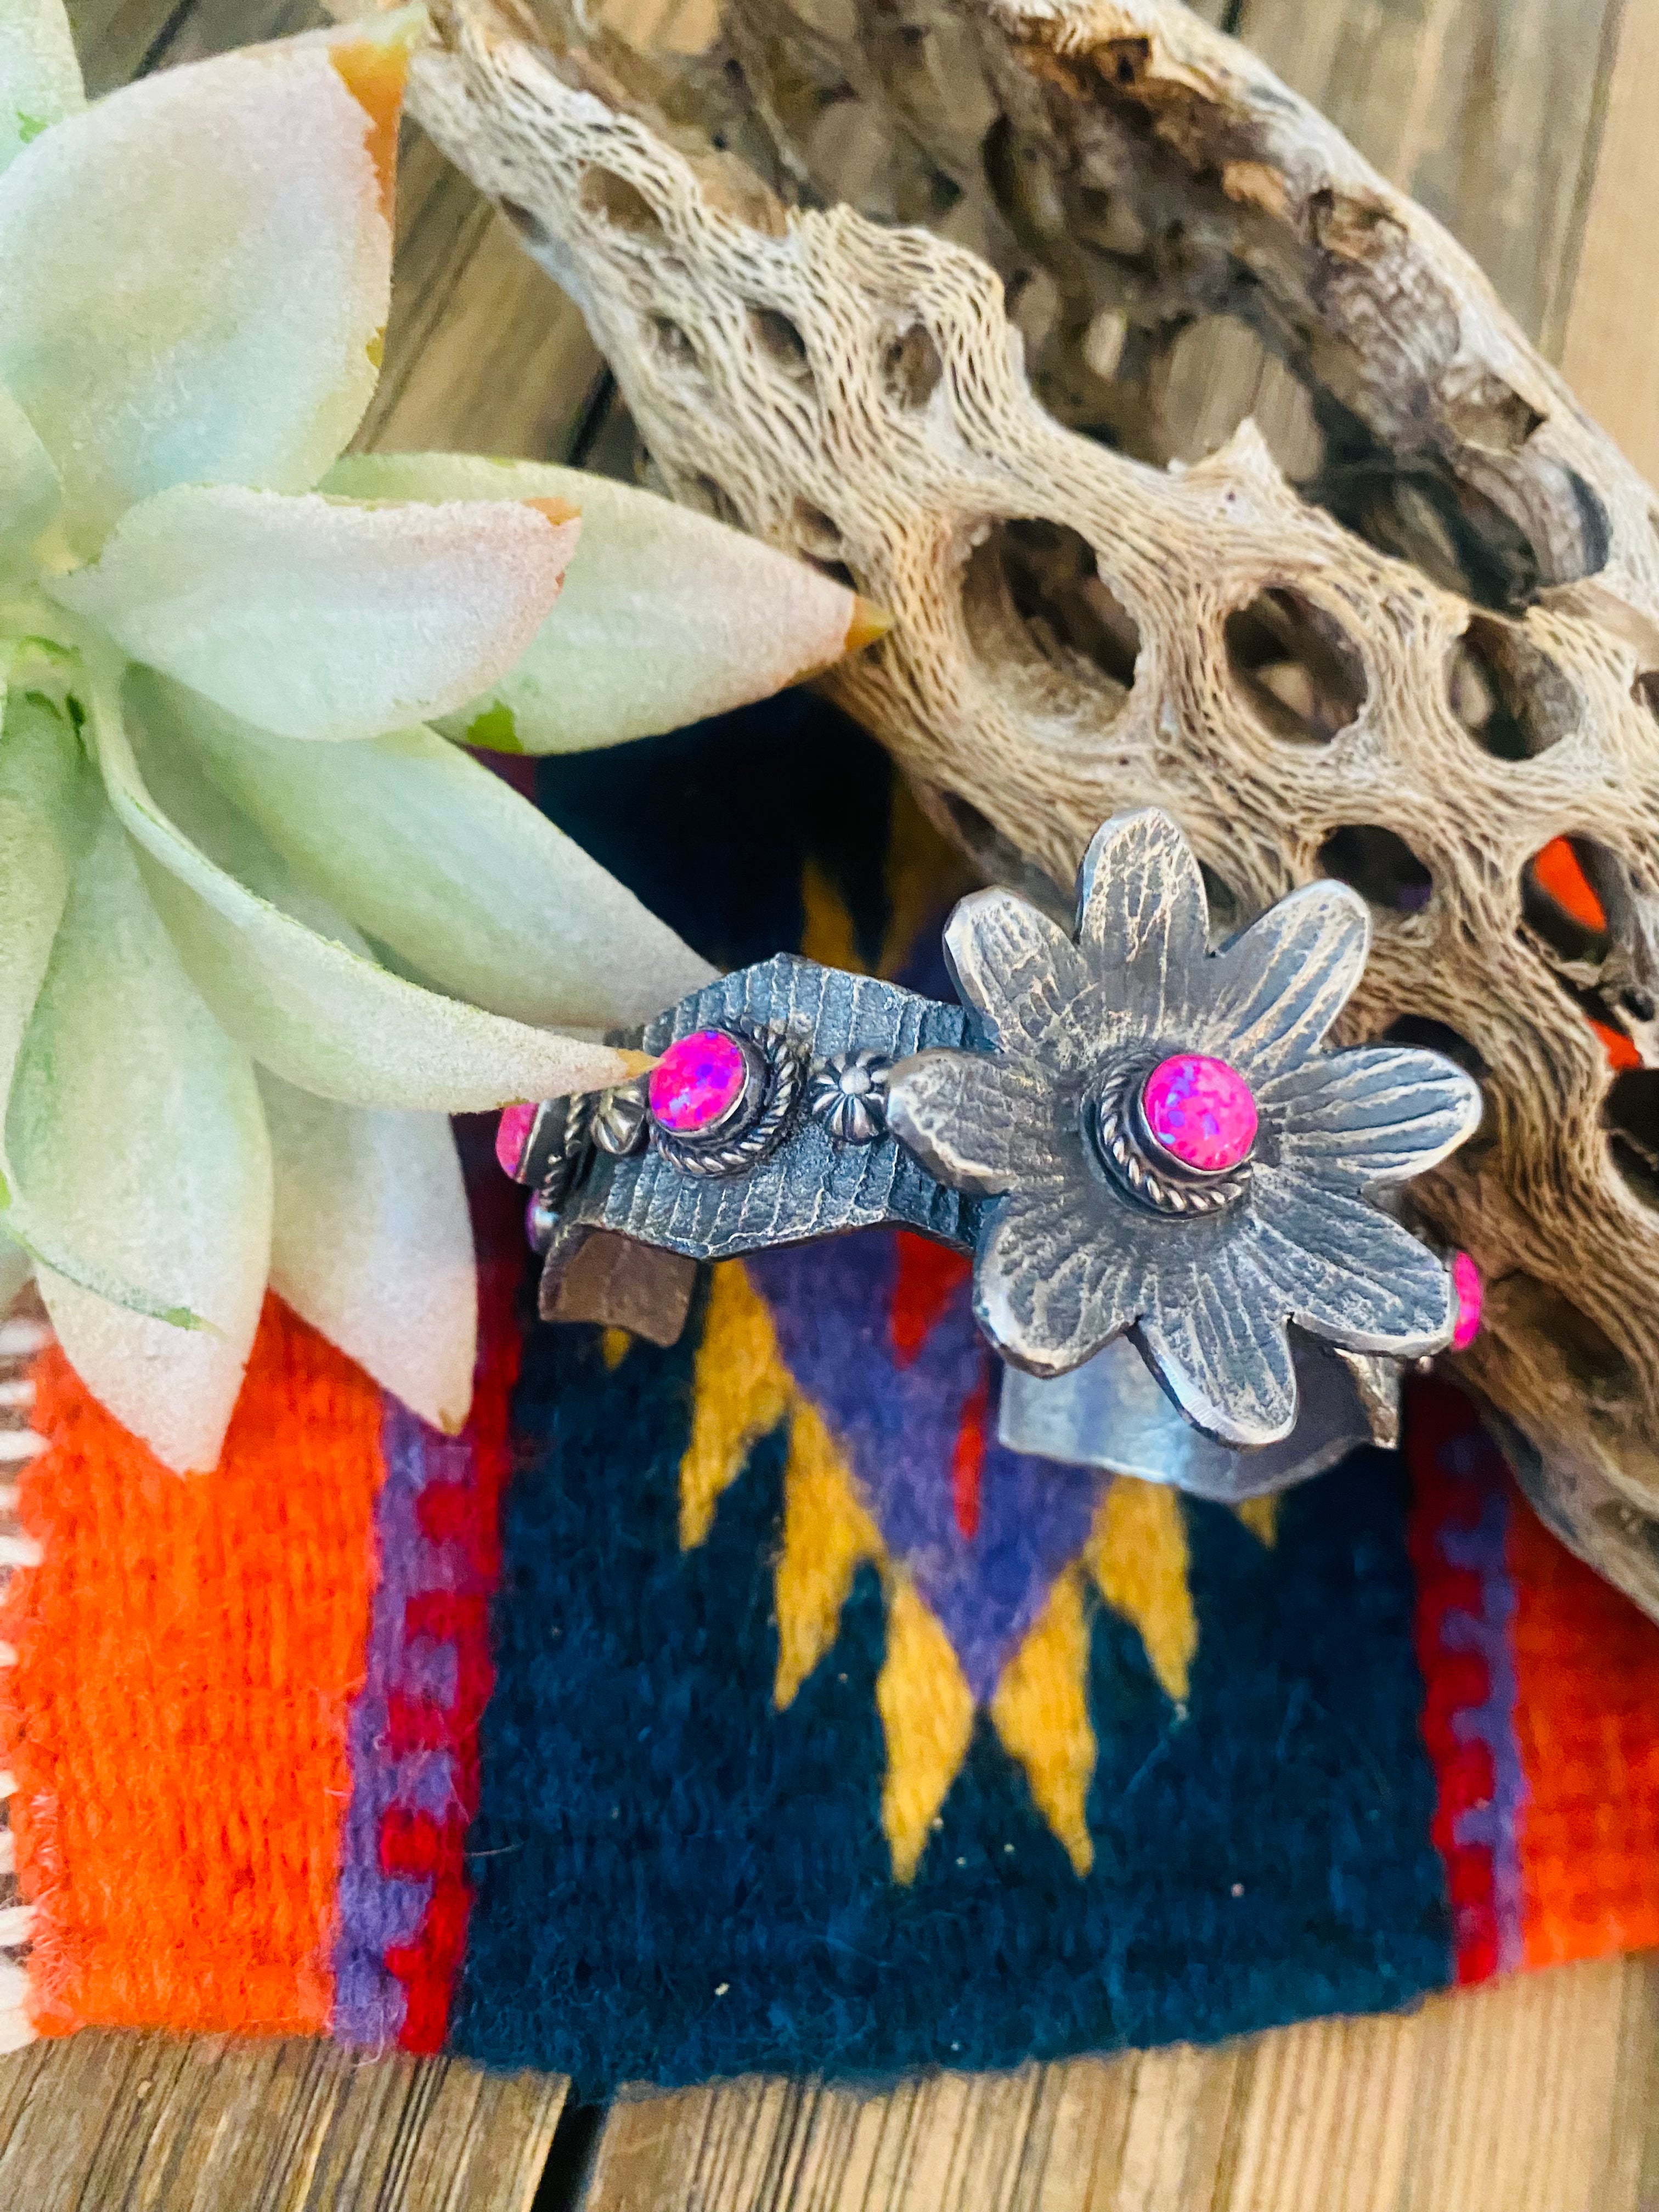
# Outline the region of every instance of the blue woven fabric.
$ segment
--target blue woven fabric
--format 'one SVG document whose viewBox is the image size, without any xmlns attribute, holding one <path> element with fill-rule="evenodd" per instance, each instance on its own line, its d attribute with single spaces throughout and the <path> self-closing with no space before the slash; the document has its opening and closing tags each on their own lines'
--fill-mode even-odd
<svg viewBox="0 0 1659 2212">
<path fill-rule="evenodd" d="M 1091 1698 L 1101 1753 L 1088 1808 L 1097 1863 L 1080 1881 L 1031 1805 L 1023 1777 L 982 1723 L 914 1886 L 893 1883 L 878 1814 L 884 1749 L 874 1696 L 884 1632 L 877 1578 L 862 1570 L 836 1646 L 785 1713 L 772 1710 L 771 1559 L 779 1537 L 781 1440 L 764 1441 L 720 1504 L 709 1540 L 682 1555 L 677 1522 L 691 1348 L 635 1350 L 611 1374 L 587 1330 L 538 1330 L 528 1340 L 517 1415 L 526 1461 L 509 1497 L 496 1632 L 497 1686 L 483 1725 L 483 1803 L 469 1854 L 477 1891 L 452 2044 L 480 2059 L 568 2071 L 584 2096 L 632 2078 L 669 2083 L 756 2069 L 880 2073 L 928 2062 L 981 2067 L 1131 2043 L 1208 2039 L 1320 2012 L 1393 2007 L 1449 1979 L 1442 1869 L 1428 1840 L 1433 1785 L 1419 1741 L 1401 1483 L 1393 1458 L 1368 1452 L 1286 1499 L 1276 1547 L 1267 1551 L 1221 1508 L 1186 1505 L 1200 1639 L 1186 1712 L 1173 1720 L 1132 1629 L 1102 1606 L 1094 1616 Z"/>
</svg>

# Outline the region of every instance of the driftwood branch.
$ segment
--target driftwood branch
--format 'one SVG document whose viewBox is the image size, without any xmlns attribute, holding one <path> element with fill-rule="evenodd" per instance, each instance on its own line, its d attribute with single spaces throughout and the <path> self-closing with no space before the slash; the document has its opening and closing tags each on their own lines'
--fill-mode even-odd
<svg viewBox="0 0 1659 2212">
<path fill-rule="evenodd" d="M 1175 811 L 1204 859 L 1221 929 L 1323 870 L 1353 880 L 1376 906 L 1376 949 L 1348 1032 L 1438 1042 L 1481 1074 L 1488 1104 L 1482 1135 L 1413 1199 L 1427 1231 L 1471 1249 L 1490 1279 L 1488 1331 L 1460 1369 L 1510 1425 L 1523 1479 L 1553 1526 L 1659 1615 L 1659 531 L 1653 495 L 1530 347 L 1456 244 L 1245 52 L 1168 0 L 733 1 L 717 54 L 669 76 L 611 39 L 487 0 L 453 0 L 416 76 L 415 112 L 585 310 L 666 489 L 848 575 L 897 617 L 891 636 L 832 679 L 837 696 L 888 744 L 931 809 L 995 873 L 1050 891 L 1105 814 L 1154 799 Z M 1195 466 L 1178 464 L 1177 367 L 1196 330 L 1271 355 L 1281 401 L 1275 456 L 1251 423 Z"/>
</svg>

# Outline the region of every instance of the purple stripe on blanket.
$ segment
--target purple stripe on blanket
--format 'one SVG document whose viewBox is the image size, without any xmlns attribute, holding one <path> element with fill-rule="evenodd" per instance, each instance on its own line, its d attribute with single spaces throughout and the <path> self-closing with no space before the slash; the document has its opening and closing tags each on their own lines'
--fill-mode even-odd
<svg viewBox="0 0 1659 2212">
<path fill-rule="evenodd" d="M 1442 1444 L 1438 1455 L 1443 1473 L 1479 1485 L 1485 1490 L 1477 1521 L 1470 1528 L 1443 1527 L 1437 1540 L 1448 1564 L 1479 1577 L 1480 1611 L 1448 1614 L 1441 1632 L 1445 1649 L 1475 1652 L 1485 1665 L 1489 1692 L 1481 1705 L 1460 1712 L 1455 1723 L 1460 1737 L 1481 1742 L 1492 1755 L 1493 1785 L 1491 1799 L 1461 1810 L 1453 1826 L 1455 1843 L 1484 1846 L 1491 1852 L 1498 1972 L 1513 1972 L 1523 1964 L 1524 1900 L 1519 1851 L 1520 1824 L 1527 1791 L 1516 1726 L 1516 1682 L 1510 1638 L 1516 1595 L 1505 1558 L 1511 1502 L 1497 1449 L 1484 1431 L 1474 1427 Z"/>
<path fill-rule="evenodd" d="M 454 1578 L 445 1550 L 422 1533 L 419 1515 L 420 1495 L 433 1483 L 460 1481 L 468 1472 L 470 1443 L 442 1437 L 389 1397 L 385 1401 L 381 1443 L 386 1471 L 377 1505 L 375 1534 L 380 1573 L 366 1653 L 366 1679 L 351 1715 L 348 1745 L 354 1785 L 342 1845 L 333 2033 L 348 2045 L 376 2049 L 395 2043 L 405 2016 L 404 1989 L 384 1964 L 388 1948 L 413 1941 L 430 1897 L 432 1883 L 389 1875 L 381 1866 L 380 1840 L 384 1816 L 393 1808 L 442 1816 L 458 1805 L 452 1754 L 447 1750 L 420 1750 L 392 1757 L 389 1705 L 398 1695 L 447 1702 L 453 1698 L 456 1662 L 453 1647 L 406 1632 L 406 1609 L 411 1597 L 447 1586 Z"/>
</svg>

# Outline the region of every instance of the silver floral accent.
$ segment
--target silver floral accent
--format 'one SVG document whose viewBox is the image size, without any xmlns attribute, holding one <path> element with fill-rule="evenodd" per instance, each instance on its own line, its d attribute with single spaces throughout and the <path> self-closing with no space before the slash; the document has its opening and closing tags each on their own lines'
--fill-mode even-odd
<svg viewBox="0 0 1659 2212">
<path fill-rule="evenodd" d="M 885 1132 L 884 1095 L 886 1082 L 892 1064 L 889 1056 L 870 1048 L 832 1054 L 815 1065 L 807 1097 L 808 1109 L 836 1140 L 857 1146 L 872 1143 Z"/>
<path fill-rule="evenodd" d="M 1464 1071 L 1435 1053 L 1386 1046 L 1322 1053 L 1322 1040 L 1361 976 L 1370 939 L 1366 905 L 1348 886 L 1326 880 L 1298 889 L 1216 953 L 1207 951 L 1207 911 L 1198 864 L 1172 820 L 1152 810 L 1109 821 L 1092 841 L 1080 872 L 1075 937 L 1010 891 L 985 890 L 960 903 L 945 931 L 946 956 L 988 1051 L 927 1050 L 895 1066 L 887 1088 L 889 1127 L 945 1183 L 991 1199 L 975 1258 L 975 1314 L 1010 1362 L 1037 1376 L 1066 1374 L 1127 1330 L 1190 1421 L 1223 1443 L 1258 1447 L 1288 1435 L 1297 1413 L 1289 1325 L 1350 1350 L 1405 1359 L 1442 1348 L 1451 1338 L 1456 1302 L 1447 1264 L 1367 1200 L 1439 1162 L 1478 1126 L 1481 1092 Z M 1225 1060 L 1251 1086 L 1259 1121 L 1247 1187 L 1222 1211 L 1176 1215 L 1138 1202 L 1108 1170 L 1088 1126 L 1090 1103 L 1107 1094 L 1115 1076 L 1188 1051 Z"/>
<path fill-rule="evenodd" d="M 653 1123 L 650 1133 L 658 1150 L 676 1166 L 698 1176 L 726 1176 L 746 1173 L 776 1148 L 787 1133 L 799 1099 L 805 1073 L 804 1042 L 782 1024 L 760 1025 L 732 1023 L 726 1026 L 743 1045 L 751 1073 L 732 1117 L 708 1132 L 693 1136 L 675 1134 Z"/>
</svg>

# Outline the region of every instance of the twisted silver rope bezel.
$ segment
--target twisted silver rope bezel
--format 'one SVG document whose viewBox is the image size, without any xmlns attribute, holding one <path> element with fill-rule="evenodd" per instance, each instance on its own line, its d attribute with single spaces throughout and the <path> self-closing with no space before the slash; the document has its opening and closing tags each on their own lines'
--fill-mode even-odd
<svg viewBox="0 0 1659 2212">
<path fill-rule="evenodd" d="M 1157 1061 L 1117 1068 L 1094 1090 L 1085 1109 L 1087 1132 L 1102 1167 L 1117 1188 L 1134 1202 L 1170 1218 L 1210 1218 L 1237 1206 L 1249 1192 L 1252 1166 L 1249 1158 L 1236 1168 L 1213 1174 L 1194 1170 L 1175 1159 L 1151 1135 L 1139 1110 L 1140 1088 Z"/>
</svg>

